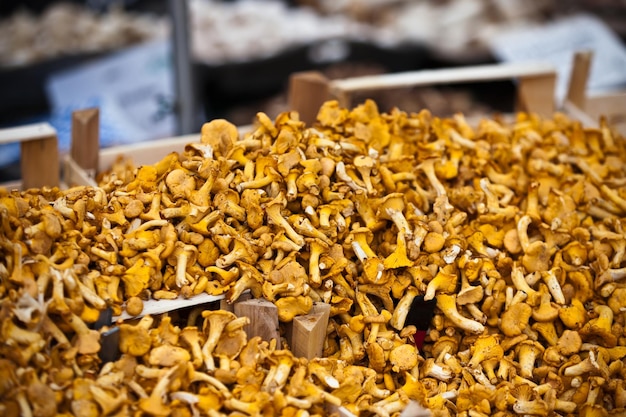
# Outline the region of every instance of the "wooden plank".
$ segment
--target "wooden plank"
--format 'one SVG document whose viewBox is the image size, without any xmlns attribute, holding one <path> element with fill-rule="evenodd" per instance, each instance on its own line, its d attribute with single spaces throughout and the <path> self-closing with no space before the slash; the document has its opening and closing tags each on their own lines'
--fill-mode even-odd
<svg viewBox="0 0 626 417">
<path fill-rule="evenodd" d="M 541 63 L 508 64 L 488 65 L 446 69 L 428 70 L 349 78 L 341 80 L 333 80 L 330 85 L 331 93 L 381 90 L 381 89 L 404 88 L 430 85 L 459 83 L 464 82 L 483 82 L 497 80 L 518 78 L 539 77 L 555 74 L 555 70 L 553 66 Z"/>
<path fill-rule="evenodd" d="M 289 91 L 288 100 L 289 108 L 298 112 L 301 120 L 310 126 L 316 121 L 317 114 L 321 106 L 329 97 L 329 81 L 324 75 L 316 71 L 311 71 L 292 74 L 289 81 Z"/>
<path fill-rule="evenodd" d="M 519 110 L 523 111 L 536 113 L 543 117 L 552 117 L 555 110 L 555 99 L 556 73 L 533 76 L 526 76 L 519 79 L 518 90 L 518 100 L 517 104 Z"/>
<path fill-rule="evenodd" d="M 518 105 L 522 110 L 535 112 L 544 116 L 551 116 L 555 109 L 554 100 L 554 95 L 556 79 L 556 71 L 552 65 L 537 63 L 512 63 L 508 64 L 489 65 L 418 71 L 359 77 L 330 81 L 330 98 L 337 99 L 342 107 L 352 107 L 351 98 L 356 91 L 363 92 L 444 84 L 446 85 L 464 82 L 484 82 L 508 79 L 519 79 L 518 96 Z"/>
<path fill-rule="evenodd" d="M 94 179 L 93 175 L 89 175 L 88 171 L 81 168 L 71 156 L 67 155 L 64 159 L 63 170 L 63 178 L 64 184 L 68 187 L 70 187 L 78 185 L 82 185 L 95 187 L 98 185 Z"/>
<path fill-rule="evenodd" d="M 602 116 L 605 116 L 608 123 L 622 135 L 626 137 L 626 90 L 601 94 L 587 97 L 585 105 L 584 112 L 597 120 Z"/>
<path fill-rule="evenodd" d="M 581 122 L 584 127 L 598 127 L 598 121 L 585 112 L 576 105 L 568 100 L 563 103 L 563 109 L 568 116 Z"/>
<path fill-rule="evenodd" d="M 187 135 L 145 142 L 141 142 L 101 149 L 99 157 L 98 172 L 106 170 L 112 166 L 119 156 L 129 157 L 136 166 L 154 164 L 172 152 L 182 152 L 186 144 L 198 142 L 201 134 L 197 134 Z"/>
<path fill-rule="evenodd" d="M 326 336 L 330 311 L 330 305 L 325 303 L 314 303 L 312 310 L 309 314 L 295 317 L 293 321 L 288 325 L 287 336 L 290 341 L 290 347 L 295 356 L 310 359 L 317 357 L 322 357 L 324 343 Z"/>
<path fill-rule="evenodd" d="M 575 53 L 573 63 L 572 71 L 570 75 L 569 85 L 566 100 L 572 103 L 581 109 L 585 109 L 586 89 L 590 71 L 593 55 L 593 51 L 582 51 Z"/>
<path fill-rule="evenodd" d="M 46 138 L 52 136 L 56 136 L 56 131 L 49 123 L 38 123 L 29 125 L 16 127 L 12 128 L 0 129 L 0 144 L 14 143 Z"/>
<path fill-rule="evenodd" d="M 45 137 L 39 137 L 33 140 L 25 140 L 21 142 L 21 166 L 22 188 L 25 190 L 30 188 L 53 187 L 60 185 L 60 172 L 58 144 L 56 133 Z"/>
<path fill-rule="evenodd" d="M 98 172 L 108 170 L 120 156 L 131 159 L 136 166 L 155 164 L 170 153 L 175 152 L 182 153 L 187 144 L 200 142 L 200 133 L 192 134 L 149 141 L 141 142 L 101 149 L 99 153 L 99 157 Z M 250 125 L 238 126 L 238 131 L 241 137 L 252 131 L 253 127 Z"/>
<path fill-rule="evenodd" d="M 616 92 L 608 93 L 587 97 L 584 109 L 587 113 L 594 117 L 598 117 L 601 115 L 622 115 L 623 118 L 626 118 L 626 90 Z"/>
<path fill-rule="evenodd" d="M 72 134 L 70 154 L 71 158 L 84 170 L 91 176 L 95 176 L 96 171 L 98 167 L 99 149 L 99 112 L 98 108 L 90 108 L 72 112 Z"/>
<path fill-rule="evenodd" d="M 281 341 L 279 332 L 278 309 L 274 304 L 266 300 L 259 299 L 258 298 L 234 303 L 234 313 L 239 317 L 248 317 L 251 321 L 244 328 L 249 339 L 256 336 L 260 336 L 263 340 L 270 341 L 275 338 L 277 349 L 280 349 Z"/>
</svg>

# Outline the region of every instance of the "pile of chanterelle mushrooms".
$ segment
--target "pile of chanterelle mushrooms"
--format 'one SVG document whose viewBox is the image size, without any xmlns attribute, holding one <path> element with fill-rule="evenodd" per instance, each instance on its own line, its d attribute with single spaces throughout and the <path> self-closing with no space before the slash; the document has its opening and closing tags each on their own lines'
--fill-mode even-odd
<svg viewBox="0 0 626 417">
<path fill-rule="evenodd" d="M 294 416 L 329 415 L 340 404 L 356 415 L 396 416 L 413 399 L 439 415 L 624 415 L 626 404 L 625 264 L 626 160 L 625 143 L 601 120 L 599 128 L 587 128 L 559 113 L 552 120 L 520 113 L 514 122 L 484 119 L 472 128 L 461 115 L 441 120 L 424 111 L 409 115 L 397 109 L 382 115 L 371 100 L 348 111 L 332 101 L 322 105 L 315 125 L 307 128 L 294 113 L 280 114 L 274 122 L 259 113 L 253 131 L 240 137 L 236 127 L 221 119 L 205 124 L 199 141 L 153 165 L 132 169 L 122 163 L 101 179 L 101 186 L 2 192 L 0 199 L 0 414 L 4 416 L 109 415 L 268 415 Z M 99 357 L 101 331 L 90 326 L 106 306 L 138 316 L 145 300 L 220 293 L 233 302 L 245 291 L 276 303 L 282 323 L 308 312 L 314 302 L 328 302 L 332 309 L 322 358 L 307 361 L 256 337 L 248 341 L 242 328 L 249 320 L 224 311 L 191 311 L 186 317 L 166 315 L 119 323 L 121 359 L 104 364 Z M 412 341 L 417 328 L 406 322 L 409 306 L 417 295 L 438 303 L 424 347 L 418 349 Z"/>
</svg>

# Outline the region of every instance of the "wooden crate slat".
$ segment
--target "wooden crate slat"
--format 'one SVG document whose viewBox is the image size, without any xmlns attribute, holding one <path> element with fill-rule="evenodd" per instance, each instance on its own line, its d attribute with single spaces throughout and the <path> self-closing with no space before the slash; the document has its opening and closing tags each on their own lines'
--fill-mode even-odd
<svg viewBox="0 0 626 417">
<path fill-rule="evenodd" d="M 428 70 L 381 75 L 357 77 L 331 81 L 331 90 L 338 90 L 347 92 L 368 91 L 382 89 L 401 88 L 452 83 L 490 81 L 517 78 L 546 76 L 555 72 L 554 66 L 542 63 L 522 63 L 518 64 L 505 64 L 473 66 L 469 67 Z"/>
</svg>

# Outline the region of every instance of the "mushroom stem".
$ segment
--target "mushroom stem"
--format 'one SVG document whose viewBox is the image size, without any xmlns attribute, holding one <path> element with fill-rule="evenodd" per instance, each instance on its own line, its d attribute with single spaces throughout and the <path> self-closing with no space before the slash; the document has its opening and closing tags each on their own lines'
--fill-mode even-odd
<svg viewBox="0 0 626 417">
<path fill-rule="evenodd" d="M 604 182 L 601 176 L 595 171 L 591 167 L 585 160 L 580 157 L 576 157 L 565 154 L 561 154 L 558 158 L 560 162 L 572 164 L 576 165 L 582 172 L 590 178 L 595 185 L 600 185 Z"/>
<path fill-rule="evenodd" d="M 586 359 L 576 364 L 569 366 L 563 370 L 563 376 L 576 376 L 588 374 L 600 374 L 605 373 L 605 378 L 608 374 L 608 368 L 605 363 L 602 362 L 600 357 L 597 357 L 594 350 L 590 350 Z"/>
<path fill-rule="evenodd" d="M 267 175 L 267 176 L 254 180 L 242 182 L 237 185 L 237 190 L 240 192 L 246 189 L 257 189 L 265 187 L 269 185 L 278 180 L 278 176 L 272 175 Z"/>
<path fill-rule="evenodd" d="M 146 413 L 156 416 L 166 416 L 170 414 L 170 410 L 164 401 L 166 397 L 168 387 L 172 384 L 174 377 L 185 365 L 181 364 L 172 367 L 162 378 L 160 378 L 148 398 L 143 398 L 139 400 L 139 407 Z"/>
<path fill-rule="evenodd" d="M 565 303 L 565 298 L 560 284 L 557 275 L 560 275 L 562 271 L 562 267 L 555 267 L 547 271 L 541 273 L 542 278 L 547 286 L 550 293 L 557 304 L 564 305 Z"/>
<path fill-rule="evenodd" d="M 537 291 L 531 288 L 524 276 L 523 269 L 518 265 L 514 263 L 513 269 L 511 271 L 511 279 L 515 288 L 519 291 L 525 292 L 530 300 L 534 300 L 536 295 L 537 295 Z"/>
<path fill-rule="evenodd" d="M 622 213 L 626 212 L 626 200 L 621 197 L 615 190 L 613 190 L 605 184 L 600 185 L 600 192 L 602 193 L 620 209 Z"/>
<path fill-rule="evenodd" d="M 188 255 L 187 251 L 183 250 L 177 255 L 176 272 L 176 283 L 179 289 L 184 286 L 189 284 L 189 280 L 186 277 L 186 271 L 187 265 Z"/>
<path fill-rule="evenodd" d="M 621 267 L 623 268 L 608 269 L 597 276 L 595 283 L 595 287 L 599 288 L 605 284 L 622 280 L 626 278 L 626 267 Z"/>
<path fill-rule="evenodd" d="M 424 299 L 426 301 L 433 299 L 438 291 L 453 292 L 455 291 L 457 284 L 457 275 L 450 271 L 448 267 L 444 268 L 440 268 L 440 269 L 432 280 L 428 283 Z M 455 306 L 456 304 L 456 297 L 455 299 Z"/>
<path fill-rule="evenodd" d="M 465 148 L 471 149 L 472 150 L 476 149 L 477 144 L 473 141 L 464 137 L 460 134 L 454 129 L 450 129 L 449 132 L 450 139 L 457 144 Z"/>
<path fill-rule="evenodd" d="M 526 202 L 526 208 L 525 215 L 530 217 L 534 221 L 541 221 L 541 216 L 539 212 L 539 182 L 531 182 L 528 187 L 528 192 Z"/>
<path fill-rule="evenodd" d="M 285 350 L 281 351 L 275 351 L 273 356 L 278 356 L 276 364 L 272 365 L 263 382 L 263 386 L 264 390 L 268 390 L 270 392 L 274 392 L 275 390 L 283 388 L 286 383 L 294 363 L 294 359 L 290 351 Z"/>
<path fill-rule="evenodd" d="M 374 258 L 378 255 L 372 250 L 367 241 L 368 237 L 368 234 L 371 235 L 370 229 L 362 228 L 358 228 L 352 231 L 353 239 L 351 245 L 356 255 L 362 263 L 369 258 Z"/>
<path fill-rule="evenodd" d="M 226 268 L 230 266 L 236 262 L 236 261 L 241 260 L 253 264 L 256 259 L 256 254 L 250 249 L 249 244 L 247 240 L 236 237 L 235 236 L 233 250 L 227 254 L 223 255 L 215 261 L 215 266 L 219 268 Z"/>
<path fill-rule="evenodd" d="M 98 331 L 90 329 L 84 321 L 82 321 L 80 317 L 74 314 L 71 314 L 67 321 L 69 325 L 74 331 L 78 338 L 76 342 L 76 346 L 80 354 L 94 354 L 99 352 L 101 347 L 100 344 L 100 336 Z"/>
<path fill-rule="evenodd" d="M 544 350 L 537 342 L 531 341 L 524 341 L 519 344 L 517 348 L 518 360 L 520 368 L 520 375 L 525 378 L 532 378 L 536 360 L 540 357 Z"/>
<path fill-rule="evenodd" d="M 436 296 L 437 301 L 437 305 L 442 312 L 453 324 L 470 333 L 475 334 L 481 334 L 485 329 L 481 323 L 463 316 L 458 312 L 456 304 L 456 295 L 440 294 Z"/>
<path fill-rule="evenodd" d="M 424 161 L 418 166 L 426 175 L 429 181 L 435 190 L 438 196 L 443 196 L 447 195 L 446 189 L 443 185 L 439 180 L 436 174 L 434 166 L 436 160 L 435 158 L 431 158 Z"/>
<path fill-rule="evenodd" d="M 345 182 L 352 190 L 356 191 L 360 191 L 367 192 L 366 188 L 361 186 L 355 182 L 353 178 L 346 172 L 345 164 L 341 161 L 336 164 L 335 171 L 337 176 L 340 180 Z"/>
<path fill-rule="evenodd" d="M 319 239 L 313 238 L 309 244 L 309 250 L 310 254 L 309 261 L 309 277 L 311 282 L 313 286 L 319 286 L 321 283 L 321 273 L 319 264 L 319 260 L 322 253 L 326 252 L 328 249 L 328 245 Z"/>
<path fill-rule="evenodd" d="M 208 330 L 206 341 L 202 347 L 202 354 L 206 368 L 209 372 L 215 370 L 215 362 L 213 356 L 213 352 L 226 325 L 236 317 L 233 313 L 226 311 L 219 310 L 215 311 L 206 311 L 201 314 L 205 319 L 203 326 L 203 330 L 206 334 Z"/>
<path fill-rule="evenodd" d="M 16 394 L 15 398 L 18 404 L 20 411 L 20 417 L 33 417 L 33 413 L 25 393 L 23 389 L 19 389 Z"/>
<path fill-rule="evenodd" d="M 353 162 L 359 172 L 366 187 L 368 194 L 374 194 L 375 192 L 371 179 L 371 172 L 374 165 L 374 161 L 371 157 L 362 155 L 354 158 Z"/>
<path fill-rule="evenodd" d="M 42 318 L 41 325 L 41 329 L 44 334 L 48 335 L 55 339 L 61 347 L 69 347 L 70 343 L 66 336 L 64 332 L 59 329 L 59 328 L 49 316 L 46 313 Z"/>
<path fill-rule="evenodd" d="M 532 222 L 532 218 L 528 215 L 523 215 L 518 221 L 516 226 L 518 234 L 519 241 L 523 251 L 527 252 L 528 248 L 530 245 L 530 240 L 528 236 L 528 227 Z"/>
<path fill-rule="evenodd" d="M 268 203 L 266 207 L 266 211 L 269 221 L 278 226 L 282 227 L 289 238 L 300 247 L 304 246 L 305 242 L 303 237 L 297 233 L 282 215 L 280 211 L 283 205 L 286 201 L 284 196 L 281 192 L 277 197 Z"/>
<path fill-rule="evenodd" d="M 319 239 L 329 245 L 333 243 L 326 234 L 316 229 L 308 218 L 302 215 L 294 215 L 290 217 L 291 221 L 295 230 L 302 235 L 310 237 Z"/>
<path fill-rule="evenodd" d="M 401 193 L 391 193 L 383 198 L 377 210 L 377 215 L 379 218 L 391 220 L 395 225 L 398 231 L 402 231 L 409 239 L 412 238 L 412 231 L 403 213 L 406 206 L 404 199 L 404 195 Z"/>
</svg>

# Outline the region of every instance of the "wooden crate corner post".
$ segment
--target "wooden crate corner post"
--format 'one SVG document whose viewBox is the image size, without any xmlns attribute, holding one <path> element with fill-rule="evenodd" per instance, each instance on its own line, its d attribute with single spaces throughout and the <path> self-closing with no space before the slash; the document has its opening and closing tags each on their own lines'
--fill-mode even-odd
<svg viewBox="0 0 626 417">
<path fill-rule="evenodd" d="M 95 174 L 98 167 L 99 149 L 99 108 L 89 108 L 87 109 L 79 110 L 72 112 L 72 138 L 70 155 L 79 166 L 91 174 Z"/>
<path fill-rule="evenodd" d="M 321 73 L 317 71 L 309 71 L 295 73 L 290 76 L 289 83 L 289 95 L 288 100 L 289 108 L 298 112 L 301 120 L 305 122 L 308 126 L 312 125 L 316 120 L 318 111 L 321 106 L 329 97 L 330 93 L 329 80 Z"/>
<path fill-rule="evenodd" d="M 580 109 L 584 109 L 586 105 L 586 90 L 591 69 L 591 65 L 593 57 L 593 51 L 579 51 L 574 54 L 573 61 L 572 70 L 570 74 L 569 84 L 566 99 L 566 101 L 575 105 Z"/>
<path fill-rule="evenodd" d="M 292 322 L 287 324 L 286 336 L 292 351 L 296 357 L 303 357 L 307 359 L 322 357 L 324 343 L 330 315 L 330 305 L 326 303 L 316 302 L 310 312 L 305 315 L 295 317 Z"/>
<path fill-rule="evenodd" d="M 278 310 L 275 304 L 266 300 L 260 299 L 251 299 L 243 301 L 234 302 L 234 314 L 239 317 L 249 317 L 250 323 L 243 327 L 249 339 L 256 336 L 260 336 L 263 340 L 270 341 L 275 338 L 277 350 L 281 348 L 281 342 L 279 329 Z"/>
<path fill-rule="evenodd" d="M 533 112 L 543 117 L 552 117 L 556 108 L 555 103 L 556 73 L 539 75 L 523 76 L 519 78 L 517 102 L 517 107 L 519 111 Z"/>
<path fill-rule="evenodd" d="M 40 123 L 13 128 L 0 129 L 0 144 L 14 143 L 19 142 L 21 151 L 21 188 L 25 190 L 30 188 L 53 187 L 60 185 L 59 159 L 59 154 L 57 132 L 52 126 L 47 123 Z"/>
<path fill-rule="evenodd" d="M 69 155 L 65 158 L 64 169 L 64 181 L 68 186 L 79 185 L 83 185 L 96 186 L 95 178 L 99 163 L 99 112 L 98 108 L 89 108 L 72 112 L 72 128 L 71 145 Z"/>
</svg>

